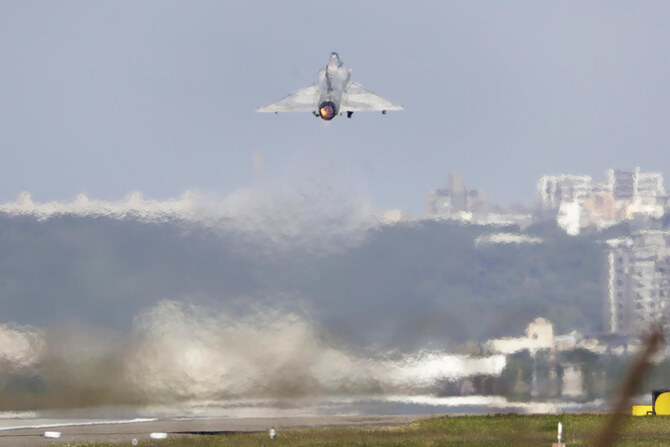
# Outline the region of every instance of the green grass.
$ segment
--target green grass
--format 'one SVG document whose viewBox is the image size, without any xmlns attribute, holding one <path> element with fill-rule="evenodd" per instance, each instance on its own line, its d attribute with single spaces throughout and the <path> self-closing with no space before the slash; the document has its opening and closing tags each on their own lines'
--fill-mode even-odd
<svg viewBox="0 0 670 447">
<path fill-rule="evenodd" d="M 278 429 L 276 438 L 271 441 L 267 433 L 191 436 L 172 436 L 166 441 L 140 442 L 140 446 L 172 447 L 177 446 L 241 446 L 402 446 L 465 446 L 472 447 L 495 446 L 550 446 L 555 441 L 558 421 L 563 423 L 563 440 L 567 446 L 591 446 L 594 437 L 608 417 L 603 415 L 572 415 L 543 415 L 539 416 L 513 415 L 446 417 L 424 420 L 405 426 L 374 427 L 362 428 L 355 427 L 300 429 Z M 635 447 L 670 445 L 670 417 L 630 417 L 621 430 L 616 446 Z M 95 447 L 109 444 L 85 444 L 89 447 Z"/>
</svg>

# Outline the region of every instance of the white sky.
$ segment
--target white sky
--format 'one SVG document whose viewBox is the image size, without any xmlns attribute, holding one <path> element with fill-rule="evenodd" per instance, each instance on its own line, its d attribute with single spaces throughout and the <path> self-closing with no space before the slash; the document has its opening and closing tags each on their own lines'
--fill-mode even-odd
<svg viewBox="0 0 670 447">
<path fill-rule="evenodd" d="M 13 200 L 21 190 L 31 191 L 35 200 L 71 200 L 80 192 L 98 199 L 115 200 L 134 190 L 160 200 L 194 189 L 223 196 L 245 187 L 319 183 L 368 199 L 378 208 L 402 208 L 421 215 L 426 190 L 445 185 L 450 171 L 462 171 L 468 185 L 484 187 L 496 201 L 533 203 L 536 181 L 542 174 L 571 172 L 602 178 L 607 168 L 633 168 L 669 173 L 670 113 L 670 1 L 626 1 L 555 2 L 543 1 L 470 2 L 458 1 L 391 2 L 387 1 L 288 2 L 156 1 L 44 2 L 4 0 L 0 10 L 0 201 Z M 265 115 L 253 110 L 312 83 L 331 52 L 336 50 L 353 72 L 353 79 L 375 92 L 406 107 L 402 113 L 359 114 L 325 123 L 308 114 Z"/>
</svg>

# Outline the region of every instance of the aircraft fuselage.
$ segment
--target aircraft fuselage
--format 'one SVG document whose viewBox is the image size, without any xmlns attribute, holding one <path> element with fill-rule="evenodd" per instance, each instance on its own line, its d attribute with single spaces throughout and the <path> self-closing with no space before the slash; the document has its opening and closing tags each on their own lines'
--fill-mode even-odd
<svg viewBox="0 0 670 447">
<path fill-rule="evenodd" d="M 318 114 L 315 114 L 325 120 L 330 120 L 339 114 L 342 95 L 350 82 L 351 74 L 351 70 L 342 64 L 337 53 L 332 52 L 328 64 L 325 68 L 319 71 L 318 80 L 319 87 L 318 110 Z"/>
</svg>

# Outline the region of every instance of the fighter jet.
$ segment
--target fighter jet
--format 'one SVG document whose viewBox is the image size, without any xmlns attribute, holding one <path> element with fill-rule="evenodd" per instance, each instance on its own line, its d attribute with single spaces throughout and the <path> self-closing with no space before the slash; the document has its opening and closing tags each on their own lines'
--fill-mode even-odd
<svg viewBox="0 0 670 447">
<path fill-rule="evenodd" d="M 344 66 L 337 53 L 332 51 L 327 66 L 318 72 L 318 81 L 311 86 L 301 89 L 290 94 L 278 102 L 256 109 L 257 112 L 312 112 L 315 116 L 327 121 L 331 120 L 336 116 L 345 113 L 350 119 L 354 112 L 373 111 L 381 111 L 383 115 L 388 111 L 403 110 L 402 106 L 393 103 L 365 89 L 358 83 L 351 81 L 351 69 Z"/>
</svg>

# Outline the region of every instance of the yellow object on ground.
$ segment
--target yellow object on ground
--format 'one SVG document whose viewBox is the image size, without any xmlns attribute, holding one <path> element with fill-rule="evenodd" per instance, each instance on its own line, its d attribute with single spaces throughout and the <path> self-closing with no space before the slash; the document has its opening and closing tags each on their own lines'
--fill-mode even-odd
<svg viewBox="0 0 670 447">
<path fill-rule="evenodd" d="M 656 399 L 654 405 L 655 415 L 670 415 L 670 392 L 664 392 L 659 395 Z"/>
<path fill-rule="evenodd" d="M 653 409 L 652 405 L 636 405 L 632 406 L 632 415 L 635 416 L 644 416 L 652 414 Z"/>
</svg>

